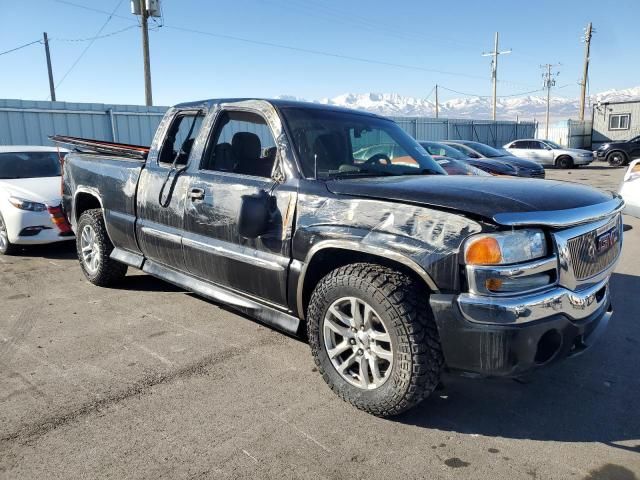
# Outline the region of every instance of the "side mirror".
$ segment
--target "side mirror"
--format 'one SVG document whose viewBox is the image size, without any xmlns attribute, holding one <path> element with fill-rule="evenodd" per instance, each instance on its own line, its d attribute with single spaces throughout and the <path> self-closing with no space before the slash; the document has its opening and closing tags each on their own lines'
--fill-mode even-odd
<svg viewBox="0 0 640 480">
<path fill-rule="evenodd" d="M 241 237 L 254 239 L 266 233 L 269 225 L 270 213 L 270 208 L 273 198 L 263 191 L 255 195 L 246 195 L 241 197 L 241 204 L 238 216 L 238 232 Z"/>
</svg>

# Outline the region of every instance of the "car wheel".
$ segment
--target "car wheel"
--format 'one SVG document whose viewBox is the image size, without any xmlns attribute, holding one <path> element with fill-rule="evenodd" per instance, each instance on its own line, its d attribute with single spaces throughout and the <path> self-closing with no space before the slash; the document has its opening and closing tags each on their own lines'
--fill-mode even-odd
<svg viewBox="0 0 640 480">
<path fill-rule="evenodd" d="M 430 394 L 439 384 L 444 362 L 436 326 L 427 301 L 428 296 L 418 283 L 407 275 L 380 265 L 362 263 L 348 265 L 332 271 L 319 282 L 311 297 L 308 310 L 308 334 L 314 360 L 325 381 L 337 395 L 357 408 L 379 416 L 396 415 L 414 406 Z"/>
<path fill-rule="evenodd" d="M 106 230 L 103 215 L 101 209 L 92 209 L 84 212 L 78 222 L 76 241 L 77 252 L 82 270 L 86 278 L 92 283 L 99 286 L 109 286 L 115 284 L 125 276 L 128 266 L 109 258 L 114 247 L 109 238 Z"/>
<path fill-rule="evenodd" d="M 624 153 L 619 151 L 614 151 L 616 152 L 612 152 L 607 156 L 607 160 L 609 164 L 609 165 L 617 167 L 622 166 L 627 164 L 627 158 L 625 154 Z"/>
<path fill-rule="evenodd" d="M 17 252 L 17 246 L 13 244 L 9 241 L 7 227 L 5 223 L 2 215 L 0 213 L 0 254 L 5 255 L 11 255 Z"/>
<path fill-rule="evenodd" d="M 558 168 L 567 169 L 572 168 L 574 165 L 573 159 L 569 156 L 560 156 L 556 161 L 556 165 Z"/>
</svg>

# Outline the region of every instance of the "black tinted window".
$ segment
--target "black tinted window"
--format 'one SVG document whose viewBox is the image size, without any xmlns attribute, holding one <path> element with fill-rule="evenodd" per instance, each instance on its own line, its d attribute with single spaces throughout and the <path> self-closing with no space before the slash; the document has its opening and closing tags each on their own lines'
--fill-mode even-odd
<svg viewBox="0 0 640 480">
<path fill-rule="evenodd" d="M 250 112 L 230 111 L 223 113 L 217 122 L 211 143 L 201 165 L 201 169 L 231 172 L 240 174 L 264 177 L 271 177 L 277 153 L 275 141 L 270 129 L 266 122 L 261 116 Z"/>
<path fill-rule="evenodd" d="M 162 146 L 159 159 L 160 163 L 167 165 L 173 164 L 175 160 L 176 165 L 186 165 L 194 142 L 200 130 L 204 116 L 200 114 L 191 113 L 189 114 L 178 114 L 174 119 L 168 131 Z"/>
<path fill-rule="evenodd" d="M 59 176 L 61 172 L 60 158 L 57 152 L 17 152 L 13 153 L 0 153 L 0 179 L 34 178 L 41 177 L 52 177 Z"/>
</svg>

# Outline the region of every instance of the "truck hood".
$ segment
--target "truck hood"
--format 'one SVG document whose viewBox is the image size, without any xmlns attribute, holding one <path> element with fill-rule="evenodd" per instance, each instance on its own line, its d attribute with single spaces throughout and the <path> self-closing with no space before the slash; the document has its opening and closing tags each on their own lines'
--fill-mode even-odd
<svg viewBox="0 0 640 480">
<path fill-rule="evenodd" d="M 410 176 L 345 179 L 334 180 L 327 182 L 327 188 L 335 194 L 372 198 L 430 206 L 468 213 L 488 218 L 500 213 L 534 212 L 570 209 L 588 206 L 608 201 L 614 198 L 613 194 L 585 186 L 567 182 L 535 179 L 432 175 L 434 176 Z"/>
<path fill-rule="evenodd" d="M 61 176 L 54 177 L 27 178 L 19 179 L 6 179 L 0 180 L 0 190 L 4 192 L 9 196 L 15 196 L 23 199 L 40 203 L 44 203 L 51 206 L 58 206 L 61 202 Z"/>
</svg>

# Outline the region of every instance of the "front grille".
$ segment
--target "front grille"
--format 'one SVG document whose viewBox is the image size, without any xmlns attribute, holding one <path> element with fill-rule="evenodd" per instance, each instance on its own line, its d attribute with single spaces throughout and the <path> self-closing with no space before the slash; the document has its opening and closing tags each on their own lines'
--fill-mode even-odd
<svg viewBox="0 0 640 480">
<path fill-rule="evenodd" d="M 568 245 L 575 277 L 578 281 L 587 279 L 596 275 L 608 268 L 617 258 L 620 252 L 621 246 L 621 231 L 619 217 L 618 215 L 614 220 L 603 227 L 586 233 L 568 240 Z M 606 242 L 607 247 L 602 246 Z"/>
</svg>

